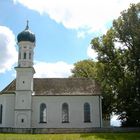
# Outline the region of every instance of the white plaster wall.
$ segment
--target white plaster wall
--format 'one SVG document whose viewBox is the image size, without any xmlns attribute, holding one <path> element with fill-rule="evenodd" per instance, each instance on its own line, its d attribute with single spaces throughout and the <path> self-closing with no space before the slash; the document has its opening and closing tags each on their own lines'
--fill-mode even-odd
<svg viewBox="0 0 140 140">
<path fill-rule="evenodd" d="M 14 114 L 15 100 L 15 95 L 13 94 L 5 94 L 4 96 L 4 94 L 0 96 L 0 104 L 4 105 L 3 106 L 3 113 L 2 120 L 2 124 L 0 124 L 0 127 L 13 127 L 14 125 Z"/>
<path fill-rule="evenodd" d="M 97 96 L 33 96 L 32 105 L 32 127 L 35 128 L 35 127 L 38 128 L 81 128 L 96 127 L 100 127 L 99 107 L 99 97 Z M 40 109 L 40 105 L 41 103 L 45 103 L 47 107 L 47 123 L 39 123 Z M 83 107 L 85 102 L 87 102 L 90 104 L 91 114 L 91 123 L 84 123 L 84 114 Z M 69 104 L 69 123 L 62 123 L 62 104 L 65 103 L 65 102 Z"/>
<path fill-rule="evenodd" d="M 31 102 L 32 98 L 31 100 L 32 95 L 31 97 L 32 92 L 30 91 L 16 91 L 15 107 L 15 109 L 31 109 Z"/>
<path fill-rule="evenodd" d="M 31 110 L 17 110 L 19 111 L 15 111 L 15 126 L 13 127 L 18 128 L 31 128 L 31 118 L 30 120 L 31 116 Z"/>
<path fill-rule="evenodd" d="M 33 90 L 33 79 L 34 69 L 32 68 L 15 68 L 17 72 L 17 74 L 16 78 L 17 76 L 16 81 L 16 90 Z"/>
</svg>

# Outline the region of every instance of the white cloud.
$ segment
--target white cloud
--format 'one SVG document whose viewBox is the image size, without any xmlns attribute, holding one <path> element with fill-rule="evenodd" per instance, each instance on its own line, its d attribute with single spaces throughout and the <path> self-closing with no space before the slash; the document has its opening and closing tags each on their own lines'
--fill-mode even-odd
<svg viewBox="0 0 140 140">
<path fill-rule="evenodd" d="M 93 50 L 90 44 L 87 49 L 87 56 L 92 59 L 96 61 L 97 59 L 98 54 L 97 53 L 94 49 Z"/>
<path fill-rule="evenodd" d="M 80 39 L 85 38 L 85 32 L 83 31 L 78 31 L 77 36 L 79 39 L 82 38 Z"/>
<path fill-rule="evenodd" d="M 106 25 L 115 18 L 119 16 L 121 11 L 128 8 L 131 2 L 132 3 L 137 3 L 140 1 L 138 0 L 90 0 L 34 0 L 36 1 L 30 0 L 13 0 L 15 4 L 16 3 L 19 3 L 32 10 L 34 10 L 40 13 L 40 14 L 44 14 L 44 13 L 48 14 L 50 18 L 54 20 L 58 23 L 62 23 L 66 28 L 75 29 L 82 29 L 87 32 L 102 31 L 106 30 Z"/>
<path fill-rule="evenodd" d="M 71 74 L 71 70 L 73 67 L 73 65 L 72 64 L 68 64 L 62 61 L 58 61 L 60 62 L 52 63 L 40 62 L 36 62 L 36 64 L 34 66 L 36 72 L 35 77 L 43 78 L 46 77 L 51 78 L 53 77 L 58 78 L 69 77 Z"/>
<path fill-rule="evenodd" d="M 13 33 L 9 28 L 4 26 L 0 26 L 0 73 L 4 73 L 7 70 L 11 70 L 12 66 L 17 62 L 17 52 L 15 47 L 16 43 L 15 41 L 15 37 Z"/>
</svg>

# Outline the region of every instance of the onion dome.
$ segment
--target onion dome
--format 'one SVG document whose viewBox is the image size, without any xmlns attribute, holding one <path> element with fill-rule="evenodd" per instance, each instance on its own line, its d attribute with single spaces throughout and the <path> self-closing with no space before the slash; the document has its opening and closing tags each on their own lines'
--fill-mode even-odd
<svg viewBox="0 0 140 140">
<path fill-rule="evenodd" d="M 33 33 L 29 30 L 28 22 L 27 20 L 27 24 L 25 30 L 19 33 L 17 37 L 17 41 L 19 42 L 24 41 L 29 41 L 34 43 L 35 41 L 35 34 Z"/>
</svg>

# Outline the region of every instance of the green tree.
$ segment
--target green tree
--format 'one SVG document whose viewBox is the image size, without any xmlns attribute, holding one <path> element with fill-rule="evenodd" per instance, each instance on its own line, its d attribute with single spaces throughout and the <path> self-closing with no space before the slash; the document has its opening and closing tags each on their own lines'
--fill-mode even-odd
<svg viewBox="0 0 140 140">
<path fill-rule="evenodd" d="M 96 63 L 91 60 L 83 60 L 81 61 L 80 61 L 74 64 L 74 69 L 72 69 L 71 73 L 72 71 L 72 76 L 70 77 L 78 77 L 76 78 L 80 77 L 91 78 L 91 79 L 95 78 L 95 71 L 96 71 L 95 67 Z"/>
<path fill-rule="evenodd" d="M 120 17 L 113 22 L 113 26 L 106 34 L 101 37 L 94 38 L 91 42 L 93 49 L 97 50 L 98 56 L 98 63 L 102 66 L 99 74 L 98 75 L 98 79 L 100 80 L 102 87 L 104 93 L 111 96 L 111 100 L 113 99 L 113 103 L 111 103 L 112 101 L 109 101 L 112 109 L 115 113 L 120 115 L 120 120 L 122 120 L 122 125 L 125 126 L 140 126 L 140 3 L 136 4 L 138 5 L 131 4 L 129 9 L 122 12 Z"/>
</svg>

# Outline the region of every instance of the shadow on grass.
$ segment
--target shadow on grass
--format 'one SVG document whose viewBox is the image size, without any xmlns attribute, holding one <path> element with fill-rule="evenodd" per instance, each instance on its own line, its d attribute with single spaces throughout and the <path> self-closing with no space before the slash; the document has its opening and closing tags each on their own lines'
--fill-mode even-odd
<svg viewBox="0 0 140 140">
<path fill-rule="evenodd" d="M 102 140 L 140 140 L 140 133 L 91 133 L 87 134 L 81 134 L 80 137 L 85 139 L 89 139 Z"/>
</svg>

